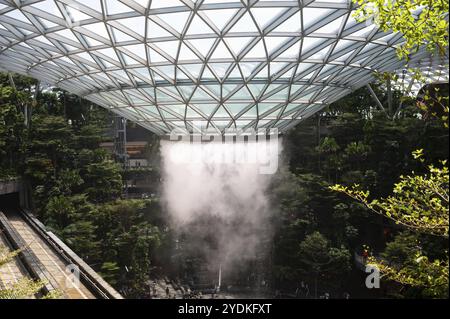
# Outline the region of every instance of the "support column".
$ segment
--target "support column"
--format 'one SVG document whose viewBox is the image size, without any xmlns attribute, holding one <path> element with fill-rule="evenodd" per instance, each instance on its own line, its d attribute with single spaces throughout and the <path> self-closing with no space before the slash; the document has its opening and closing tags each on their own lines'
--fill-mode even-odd
<svg viewBox="0 0 450 319">
<path fill-rule="evenodd" d="M 366 86 L 368 89 L 372 97 L 378 106 L 382 111 L 386 113 L 386 111 L 384 107 L 380 101 L 370 85 L 371 84 L 367 84 Z"/>
<path fill-rule="evenodd" d="M 127 121 L 124 117 L 116 116 L 114 118 L 114 154 L 117 160 L 122 164 L 123 168 L 128 167 L 128 157 L 126 147 L 127 140 L 126 133 L 126 129 Z"/>
<path fill-rule="evenodd" d="M 14 80 L 12 75 L 9 71 L 8 73 L 8 77 L 10 84 L 11 87 L 15 90 L 16 90 L 16 88 Z"/>
</svg>

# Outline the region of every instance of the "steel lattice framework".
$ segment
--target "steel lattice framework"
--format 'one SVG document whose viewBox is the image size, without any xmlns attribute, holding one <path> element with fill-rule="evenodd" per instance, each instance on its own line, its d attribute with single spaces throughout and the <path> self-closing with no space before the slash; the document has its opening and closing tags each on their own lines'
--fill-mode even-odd
<svg viewBox="0 0 450 319">
<path fill-rule="evenodd" d="M 403 67 L 404 63 L 396 58 L 395 47 L 402 42 L 402 35 L 382 32 L 372 23 L 357 23 L 352 16 L 352 2 L 347 0 L 298 1 L 252 0 L 235 1 L 212 0 L 0 0 L 0 68 L 28 75 L 77 94 L 145 127 L 162 136 L 178 126 L 192 131 L 192 121 L 204 121 L 210 129 L 223 133 L 226 128 L 277 128 L 284 131 L 355 89 L 373 81 L 373 71 L 393 71 Z M 430 54 L 420 50 L 409 63 L 418 63 Z"/>
<path fill-rule="evenodd" d="M 444 61 L 434 61 L 431 59 L 424 59 L 418 63 L 415 63 L 414 68 L 414 72 L 411 72 L 406 69 L 404 69 L 396 73 L 398 77 L 394 85 L 401 91 L 405 94 L 413 96 L 417 96 L 418 92 L 425 84 L 432 83 L 449 83 L 449 73 L 448 64 L 442 63 Z M 418 76 L 418 79 L 416 79 L 416 72 Z"/>
</svg>

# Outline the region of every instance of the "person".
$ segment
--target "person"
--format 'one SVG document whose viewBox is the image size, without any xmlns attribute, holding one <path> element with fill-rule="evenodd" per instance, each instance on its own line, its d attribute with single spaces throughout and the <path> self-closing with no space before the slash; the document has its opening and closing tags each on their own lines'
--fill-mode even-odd
<svg viewBox="0 0 450 319">
<path fill-rule="evenodd" d="M 168 286 L 166 286 L 166 291 L 165 289 L 166 295 L 166 297 L 169 298 L 170 296 L 170 291 Z"/>
<path fill-rule="evenodd" d="M 365 249 L 364 248 L 362 255 L 364 259 L 367 259 L 368 257 L 368 251 Z"/>
<path fill-rule="evenodd" d="M 363 262 L 366 263 L 368 258 L 370 254 L 369 251 L 369 247 L 365 245 L 363 245 L 362 258 L 363 256 Z"/>
</svg>

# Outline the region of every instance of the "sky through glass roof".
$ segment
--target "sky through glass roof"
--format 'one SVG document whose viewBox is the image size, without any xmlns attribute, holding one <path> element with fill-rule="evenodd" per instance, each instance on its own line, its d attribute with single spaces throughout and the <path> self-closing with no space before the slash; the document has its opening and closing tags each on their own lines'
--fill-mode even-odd
<svg viewBox="0 0 450 319">
<path fill-rule="evenodd" d="M 192 121 L 202 121 L 212 130 L 223 133 L 226 128 L 277 128 L 284 131 L 354 90 L 372 81 L 374 71 L 391 71 L 401 69 L 405 64 L 396 58 L 395 47 L 403 41 L 401 35 L 381 32 L 373 24 L 356 22 L 351 16 L 352 4 L 347 0 L 323 1 L 298 1 L 144 0 L 0 0 L 0 68 L 26 74 L 84 97 L 161 135 L 166 134 L 176 127 L 192 130 Z M 426 61 L 430 53 L 421 51 L 411 59 L 410 64 Z"/>
</svg>

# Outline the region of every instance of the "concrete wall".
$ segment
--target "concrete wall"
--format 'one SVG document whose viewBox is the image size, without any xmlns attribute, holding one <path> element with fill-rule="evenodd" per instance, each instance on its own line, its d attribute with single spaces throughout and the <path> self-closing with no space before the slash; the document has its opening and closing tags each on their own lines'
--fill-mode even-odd
<svg viewBox="0 0 450 319">
<path fill-rule="evenodd" d="M 0 196 L 5 195 L 12 195 L 18 193 L 19 197 L 19 201 L 20 207 L 25 208 L 31 208 L 31 202 L 30 189 L 28 185 L 19 179 L 14 179 L 12 180 L 8 180 L 0 181 Z M 1 199 L 0 202 L 1 205 Z"/>
<path fill-rule="evenodd" d="M 18 179 L 15 180 L 1 181 L 0 182 L 0 195 L 10 194 L 13 193 L 20 192 L 21 188 L 21 181 Z"/>
</svg>

